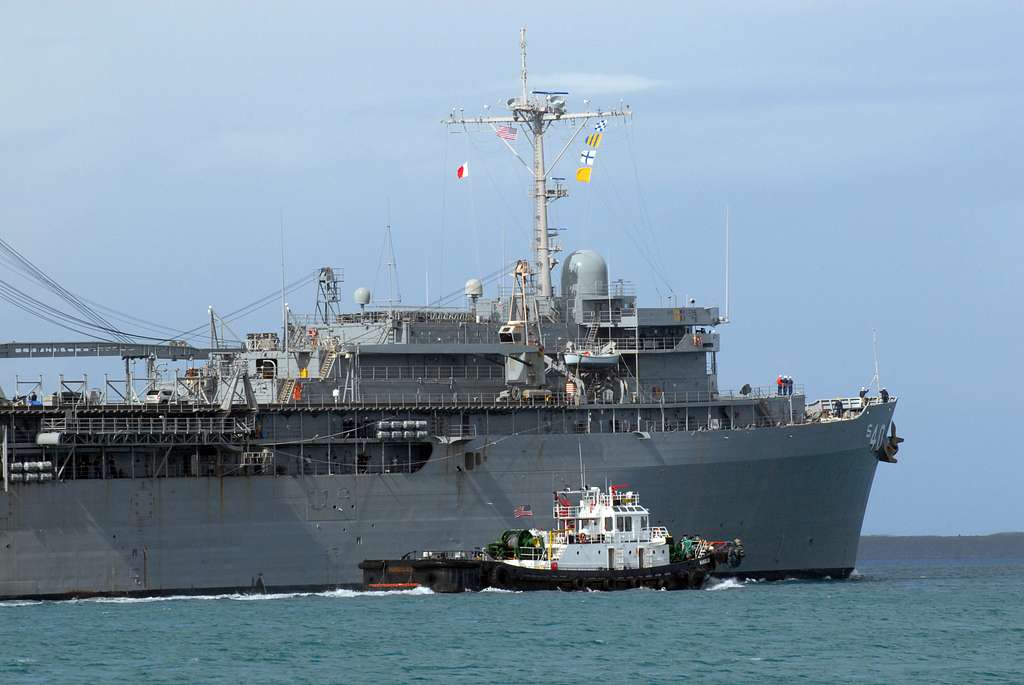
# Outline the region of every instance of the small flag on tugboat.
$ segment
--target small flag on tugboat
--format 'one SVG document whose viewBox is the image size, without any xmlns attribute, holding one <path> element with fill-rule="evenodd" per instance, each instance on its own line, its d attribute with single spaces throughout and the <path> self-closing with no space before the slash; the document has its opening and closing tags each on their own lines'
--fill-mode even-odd
<svg viewBox="0 0 1024 685">
<path fill-rule="evenodd" d="M 589 183 L 591 179 L 592 167 L 586 166 L 577 169 L 576 176 L 576 180 L 583 183 Z"/>
<path fill-rule="evenodd" d="M 506 125 L 496 129 L 497 136 L 505 140 L 512 141 L 516 140 L 517 134 L 517 130 L 513 127 Z"/>
<path fill-rule="evenodd" d="M 604 131 L 607 125 L 607 120 L 602 119 L 597 122 L 595 126 L 594 130 L 600 133 Z"/>
<path fill-rule="evenodd" d="M 467 161 L 457 168 L 456 174 L 458 179 L 466 179 L 469 175 L 469 162 Z"/>
<path fill-rule="evenodd" d="M 595 148 L 599 148 L 603 135 L 602 133 L 593 133 L 585 138 L 585 143 L 590 147 Z"/>
<path fill-rule="evenodd" d="M 585 150 L 581 153 L 580 160 L 580 166 L 593 166 L 596 156 L 596 150 Z"/>
<path fill-rule="evenodd" d="M 532 517 L 533 515 L 532 509 L 530 505 L 519 505 L 514 508 L 513 514 L 514 518 Z"/>
</svg>

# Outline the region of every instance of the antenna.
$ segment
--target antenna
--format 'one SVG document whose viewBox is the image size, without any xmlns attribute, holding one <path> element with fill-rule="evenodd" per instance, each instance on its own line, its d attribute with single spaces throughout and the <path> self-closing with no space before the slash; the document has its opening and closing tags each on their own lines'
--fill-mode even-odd
<svg viewBox="0 0 1024 685">
<path fill-rule="evenodd" d="M 280 212 L 280 237 L 281 259 L 281 291 L 282 313 L 283 337 L 283 347 L 285 354 L 286 373 L 289 365 L 287 354 L 288 354 L 288 340 L 289 336 L 288 323 L 288 317 L 286 297 L 285 250 L 285 232 L 283 214 L 283 208 Z"/>
<path fill-rule="evenodd" d="M 522 98 L 522 102 L 526 103 L 528 94 L 527 75 L 527 64 L 526 59 L 527 49 L 526 34 L 527 28 L 523 26 L 520 31 L 521 64 Z"/>
<path fill-rule="evenodd" d="M 579 458 L 580 476 L 581 490 L 586 489 L 584 468 L 583 464 L 582 449 L 581 441 L 578 441 Z"/>
<path fill-rule="evenodd" d="M 878 349 L 878 343 L 877 330 L 873 328 L 873 344 L 874 366 L 874 376 L 873 380 L 876 387 L 876 392 L 880 392 L 881 387 L 880 383 Z"/>
<path fill-rule="evenodd" d="M 497 132 L 496 124 L 519 125 L 529 130 L 528 142 L 534 147 L 532 165 L 523 159 L 505 139 L 501 139 L 505 145 L 531 172 L 531 196 L 533 200 L 533 232 L 531 247 L 538 282 L 536 296 L 547 300 L 553 296 L 551 270 L 558 263 L 553 255 L 559 250 L 550 240 L 556 232 L 548 227 L 548 205 L 553 201 L 568 195 L 568 191 L 559 185 L 549 189 L 547 183 L 549 175 L 590 119 L 597 117 L 626 117 L 632 115 L 628 109 L 606 110 L 598 109 L 576 113 L 566 112 L 566 103 L 561 91 L 535 91 L 533 98 L 528 87 L 526 57 L 526 28 L 522 27 L 520 34 L 521 66 L 521 96 L 509 98 L 506 103 L 510 111 L 510 115 L 465 118 L 460 109 L 457 116 L 454 110 L 444 124 L 465 127 L 469 124 L 489 125 Z M 544 151 L 544 135 L 551 124 L 563 121 L 572 123 L 575 127 L 568 139 L 549 167 L 545 162 Z"/>
<path fill-rule="evenodd" d="M 725 210 L 725 316 L 721 323 L 726 323 L 730 322 L 730 210 L 727 204 Z"/>
<path fill-rule="evenodd" d="M 386 266 L 388 278 L 388 305 L 389 309 L 393 308 L 395 304 L 401 303 L 401 297 L 400 284 L 398 279 L 396 258 L 393 245 L 391 224 L 390 217 L 390 201 L 388 201 L 388 218 L 385 228 L 384 257 L 387 259 Z"/>
</svg>

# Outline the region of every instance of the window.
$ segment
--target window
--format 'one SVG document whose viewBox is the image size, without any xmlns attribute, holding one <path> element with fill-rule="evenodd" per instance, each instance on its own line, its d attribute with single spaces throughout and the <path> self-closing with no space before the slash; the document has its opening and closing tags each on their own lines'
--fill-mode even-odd
<svg viewBox="0 0 1024 685">
<path fill-rule="evenodd" d="M 612 524 L 612 517 L 604 517 L 604 530 L 608 532 L 613 531 Z"/>
<path fill-rule="evenodd" d="M 624 528 L 620 527 L 621 530 L 627 531 L 632 531 L 633 526 L 632 525 L 633 521 L 633 517 L 629 516 L 624 517 L 624 521 L 625 526 Z"/>
<path fill-rule="evenodd" d="M 642 516 L 641 518 L 640 527 L 643 529 L 648 528 L 648 517 L 646 516 Z"/>
</svg>

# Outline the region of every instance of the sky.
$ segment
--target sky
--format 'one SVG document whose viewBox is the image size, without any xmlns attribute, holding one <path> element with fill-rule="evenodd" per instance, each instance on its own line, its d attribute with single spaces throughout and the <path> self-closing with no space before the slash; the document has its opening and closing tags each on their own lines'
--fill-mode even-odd
<svg viewBox="0 0 1024 685">
<path fill-rule="evenodd" d="M 812 398 L 852 395 L 873 376 L 872 331 L 877 331 L 881 383 L 900 398 L 895 422 L 905 439 L 897 465 L 880 464 L 864 523 L 865 533 L 966 534 L 1024 529 L 1024 422 L 1014 399 L 1024 376 L 1019 354 L 1022 324 L 1024 81 L 1024 5 L 1016 2 L 974 2 L 574 3 L 481 6 L 477 3 L 40 3 L 0 4 L 0 235 L 70 291 L 124 313 L 180 331 L 203 324 L 208 305 L 227 313 L 280 287 L 283 223 L 285 276 L 290 281 L 327 264 L 343 269 L 345 301 L 362 285 L 384 300 L 389 286 L 381 261 L 385 224 L 392 225 L 401 297 L 409 305 L 461 290 L 463 283 L 528 253 L 530 213 L 527 174 L 491 132 L 442 126 L 449 113 L 496 114 L 519 88 L 518 29 L 528 26 L 530 87 L 569 91 L 569 108 L 631 106 L 632 120 L 609 124 L 590 186 L 573 183 L 550 212 L 566 249 L 595 248 L 607 257 L 613 277 L 631 280 L 647 306 L 693 297 L 703 306 L 724 304 L 724 208 L 732 220 L 730 324 L 721 328 L 720 388 L 770 384 L 778 373 L 791 374 Z M 0 341 L 81 338 L 0 302 Z M 118 373 L 118 364 L 66 360 L 43 368 L 51 385 L 57 375 Z M 232 326 L 239 333 L 279 326 L 279 302 Z M 37 376 L 39 364 L 0 360 L 0 386 L 11 395 L 16 375 Z M 292 310 L 312 311 L 314 291 L 289 294 Z M 577 150 L 572 145 L 557 171 L 572 177 Z M 455 181 L 455 168 L 470 160 L 469 181 Z M 548 157 L 567 140 L 565 131 L 553 134 Z M 29 287 L 0 263 L 1 278 Z"/>
</svg>

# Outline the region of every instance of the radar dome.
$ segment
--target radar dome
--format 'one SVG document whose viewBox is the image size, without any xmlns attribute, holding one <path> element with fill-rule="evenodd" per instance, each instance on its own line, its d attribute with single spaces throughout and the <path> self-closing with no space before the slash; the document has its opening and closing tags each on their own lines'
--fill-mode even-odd
<svg viewBox="0 0 1024 685">
<path fill-rule="evenodd" d="M 371 291 L 365 287 L 360 287 L 355 290 L 353 296 L 355 303 L 361 306 L 365 306 L 369 304 L 371 300 Z"/>
<path fill-rule="evenodd" d="M 574 297 L 579 294 L 606 294 L 608 286 L 608 269 L 605 261 L 596 251 L 584 249 L 575 251 L 569 255 L 564 264 L 561 275 L 561 294 L 565 297 Z"/>
<path fill-rule="evenodd" d="M 472 278 L 467 280 L 464 287 L 465 296 L 471 298 L 480 298 L 483 294 L 483 283 L 478 279 Z"/>
</svg>

